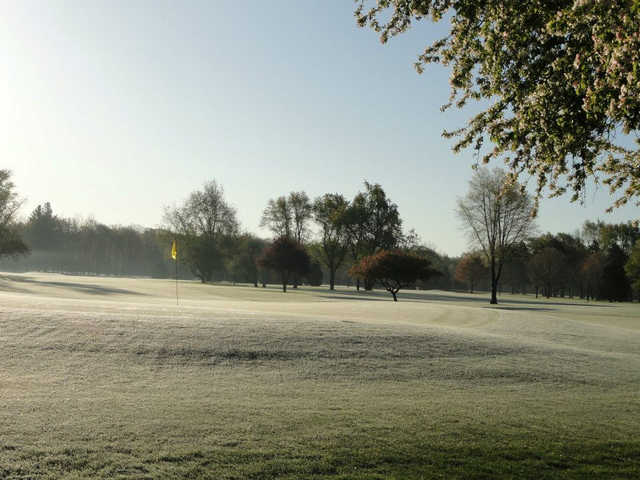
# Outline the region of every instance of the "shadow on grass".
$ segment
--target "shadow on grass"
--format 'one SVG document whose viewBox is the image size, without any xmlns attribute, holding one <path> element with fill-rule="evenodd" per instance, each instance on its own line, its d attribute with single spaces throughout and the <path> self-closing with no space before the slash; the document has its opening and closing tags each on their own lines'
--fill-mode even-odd
<svg viewBox="0 0 640 480">
<path fill-rule="evenodd" d="M 320 295 L 322 298 L 327 299 L 348 300 L 365 301 L 385 301 L 387 300 L 392 301 L 392 297 L 386 298 L 374 297 L 362 295 L 341 295 L 338 294 L 334 295 Z"/>
<path fill-rule="evenodd" d="M 502 310 L 517 311 L 552 311 L 555 309 L 542 306 L 538 307 L 534 306 L 507 306 L 498 305 L 494 306 L 489 306 L 483 307 L 489 309 Z"/>
<path fill-rule="evenodd" d="M 93 295 L 110 295 L 121 294 L 141 296 L 146 296 L 146 294 L 127 289 L 115 288 L 92 284 L 85 284 L 68 282 L 54 281 L 44 281 L 35 279 L 31 277 L 19 275 L 3 275 L 0 280 L 46 287 L 56 287 L 68 289 L 77 292 Z M 7 285 L 0 288 L 23 293 L 33 293 L 28 290 Z"/>
<path fill-rule="evenodd" d="M 489 306 L 489 295 L 480 295 L 474 297 L 467 294 L 461 295 L 425 291 L 401 290 L 398 294 L 398 302 L 450 302 L 476 304 L 486 304 L 488 308 L 509 310 L 553 311 L 555 307 L 565 306 L 570 307 L 610 307 L 614 306 L 595 303 L 576 303 L 556 301 L 550 301 L 543 299 L 519 300 L 502 297 L 498 299 L 498 306 Z M 392 297 L 388 293 L 380 291 L 335 291 L 328 295 L 324 294 L 318 295 L 323 298 L 337 300 L 393 301 Z"/>
<path fill-rule="evenodd" d="M 494 307 L 489 307 L 489 294 L 474 297 L 467 294 L 463 295 L 459 295 L 433 292 L 424 290 L 417 291 L 409 290 L 401 290 L 398 294 L 398 301 L 429 302 L 439 301 L 462 302 L 473 304 L 487 304 L 488 308 L 496 308 Z M 554 310 L 548 307 L 563 306 L 588 307 L 611 307 L 613 305 L 564 302 L 560 301 L 551 301 L 535 299 L 527 300 L 510 299 L 503 296 L 499 299 L 498 308 L 502 305 L 527 305 L 519 308 L 523 310 Z M 391 295 L 385 292 L 379 291 L 353 291 L 336 291 L 331 293 L 331 295 L 319 295 L 324 298 L 339 299 L 350 299 L 388 301 L 392 301 Z M 516 310 L 516 306 L 509 309 Z M 510 307 L 501 307 L 508 310 Z"/>
</svg>

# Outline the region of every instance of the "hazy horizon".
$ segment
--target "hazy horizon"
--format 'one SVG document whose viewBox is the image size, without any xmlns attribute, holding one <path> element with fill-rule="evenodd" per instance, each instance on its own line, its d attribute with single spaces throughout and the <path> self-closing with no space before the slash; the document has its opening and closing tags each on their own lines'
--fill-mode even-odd
<svg viewBox="0 0 640 480">
<path fill-rule="evenodd" d="M 447 69 L 431 66 L 421 77 L 411 67 L 420 50 L 443 31 L 441 25 L 425 24 L 383 46 L 373 32 L 356 27 L 352 3 L 336 1 L 317 4 L 282 1 L 274 8 L 261 2 L 193 2 L 178 5 L 171 2 L 60 2 L 55 5 L 33 2 L 1 3 L 0 38 L 7 53 L 2 65 L 6 80 L 0 90 L 0 101 L 7 109 L 0 121 L 6 140 L 0 148 L 1 168 L 11 168 L 17 192 L 27 200 L 21 212 L 25 218 L 36 205 L 49 201 L 55 213 L 65 217 L 93 217 L 100 223 L 156 227 L 162 224 L 163 207 L 183 201 L 189 193 L 213 178 L 222 186 L 244 229 L 266 237 L 269 233 L 259 228 L 261 213 L 269 199 L 304 189 L 311 198 L 332 191 L 350 198 L 363 188 L 363 180 L 380 183 L 399 208 L 406 229 L 414 228 L 424 242 L 449 255 L 458 255 L 468 247 L 454 212 L 456 197 L 465 194 L 475 160 L 470 150 L 455 156 L 451 150 L 452 141 L 441 138 L 442 129 L 462 126 L 473 110 L 440 113 L 439 107 L 448 99 Z M 574 232 L 586 219 L 618 222 L 640 218 L 638 206 L 630 205 L 608 214 L 604 210 L 613 202 L 605 186 L 590 186 L 583 205 L 569 203 L 569 196 L 542 201 L 538 222 L 540 232 Z"/>
</svg>

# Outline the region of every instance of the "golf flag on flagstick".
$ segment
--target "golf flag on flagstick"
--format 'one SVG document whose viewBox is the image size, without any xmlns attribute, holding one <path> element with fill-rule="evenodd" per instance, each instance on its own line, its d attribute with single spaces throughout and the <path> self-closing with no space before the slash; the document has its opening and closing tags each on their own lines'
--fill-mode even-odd
<svg viewBox="0 0 640 480">
<path fill-rule="evenodd" d="M 177 242 L 175 238 L 172 243 L 171 252 L 171 257 L 175 262 L 175 266 L 176 298 L 176 305 L 180 304 L 179 303 L 178 296 L 178 271 L 177 250 Z"/>
</svg>

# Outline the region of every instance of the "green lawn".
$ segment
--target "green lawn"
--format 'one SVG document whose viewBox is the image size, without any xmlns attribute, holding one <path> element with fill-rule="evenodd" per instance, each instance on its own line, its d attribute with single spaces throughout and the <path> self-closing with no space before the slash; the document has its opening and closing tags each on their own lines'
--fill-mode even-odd
<svg viewBox="0 0 640 480">
<path fill-rule="evenodd" d="M 276 289 L 180 283 L 181 305 L 175 306 L 174 283 L 164 280 L 96 278 L 44 274 L 0 275 L 0 479 L 108 478 L 135 479 L 209 478 L 414 479 L 573 478 L 640 478 L 640 306 L 504 295 L 500 307 L 490 309 L 485 296 L 440 292 L 401 292 L 397 304 L 384 291 L 358 294 L 351 289 L 304 288 L 284 294 Z"/>
</svg>

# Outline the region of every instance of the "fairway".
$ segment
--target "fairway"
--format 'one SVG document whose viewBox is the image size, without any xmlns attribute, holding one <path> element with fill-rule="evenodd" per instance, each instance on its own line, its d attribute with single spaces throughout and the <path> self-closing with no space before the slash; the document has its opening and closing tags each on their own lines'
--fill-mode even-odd
<svg viewBox="0 0 640 480">
<path fill-rule="evenodd" d="M 123 479 L 217 479 L 308 478 L 312 479 L 549 478 L 640 478 L 640 305 L 502 295 L 498 307 L 489 307 L 486 295 L 430 291 L 401 291 L 396 304 L 386 292 L 303 287 L 283 294 L 279 289 L 180 282 L 180 305 L 176 305 L 174 281 L 168 280 L 85 277 L 34 273 L 0 274 L 0 479 L 116 478 Z"/>
</svg>

